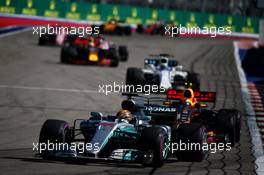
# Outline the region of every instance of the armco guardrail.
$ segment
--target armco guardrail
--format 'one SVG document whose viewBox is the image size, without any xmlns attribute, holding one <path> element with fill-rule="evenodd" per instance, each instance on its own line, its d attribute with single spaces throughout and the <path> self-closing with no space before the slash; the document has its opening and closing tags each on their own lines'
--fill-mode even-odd
<svg viewBox="0 0 264 175">
<path fill-rule="evenodd" d="M 139 8 L 127 6 L 103 4 L 93 4 L 82 2 L 78 3 L 74 2 L 66 2 L 62 0 L 0 0 L 0 13 L 28 15 L 31 16 L 37 16 L 51 18 L 61 18 L 77 20 L 98 21 L 106 21 L 112 18 L 123 20 L 131 24 L 150 24 L 162 19 L 173 21 L 177 25 L 181 24 L 182 26 L 199 27 L 232 27 L 232 32 L 245 33 L 250 33 L 254 34 L 259 32 L 259 18 L 236 16 L 232 16 L 215 14 L 199 13 L 180 11 L 172 11 L 159 9 L 143 8 Z"/>
</svg>

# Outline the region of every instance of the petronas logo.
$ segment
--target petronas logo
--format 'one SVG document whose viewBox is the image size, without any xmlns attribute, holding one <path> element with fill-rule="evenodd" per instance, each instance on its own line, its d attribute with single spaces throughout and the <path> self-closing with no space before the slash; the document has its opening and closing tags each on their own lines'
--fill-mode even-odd
<svg viewBox="0 0 264 175">
<path fill-rule="evenodd" d="M 28 0 L 27 3 L 27 7 L 30 8 L 34 5 L 33 4 L 32 0 Z"/>
<path fill-rule="evenodd" d="M 115 7 L 113 9 L 113 15 L 116 16 L 118 15 L 118 9 L 119 8 Z"/>
<path fill-rule="evenodd" d="M 134 8 L 132 10 L 132 17 L 136 18 L 137 16 L 137 10 L 138 9 Z"/>
<path fill-rule="evenodd" d="M 49 8 L 50 10 L 54 10 L 56 5 L 57 4 L 53 1 L 51 1 L 50 4 Z"/>
<path fill-rule="evenodd" d="M 92 13 L 95 14 L 97 13 L 97 6 L 96 5 L 92 5 Z"/>
<path fill-rule="evenodd" d="M 74 12 L 72 13 L 76 12 L 77 8 L 77 4 L 76 3 L 72 3 L 71 6 L 71 12 Z"/>
<path fill-rule="evenodd" d="M 5 2 L 6 6 L 10 6 L 11 2 L 11 0 L 6 0 Z"/>
</svg>

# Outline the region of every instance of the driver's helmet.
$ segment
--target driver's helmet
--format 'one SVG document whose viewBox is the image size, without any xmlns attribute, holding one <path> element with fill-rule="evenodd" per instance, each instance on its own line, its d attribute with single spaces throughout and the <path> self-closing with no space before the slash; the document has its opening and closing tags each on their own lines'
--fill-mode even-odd
<svg viewBox="0 0 264 175">
<path fill-rule="evenodd" d="M 161 66 L 165 68 L 168 67 L 168 61 L 169 61 L 167 57 L 162 57 L 160 63 Z"/>
<path fill-rule="evenodd" d="M 131 122 L 133 120 L 133 116 L 129 110 L 120 109 L 122 110 L 118 111 L 118 113 L 116 115 L 117 119 L 121 119 L 119 120 L 123 119 L 129 122 Z"/>
</svg>

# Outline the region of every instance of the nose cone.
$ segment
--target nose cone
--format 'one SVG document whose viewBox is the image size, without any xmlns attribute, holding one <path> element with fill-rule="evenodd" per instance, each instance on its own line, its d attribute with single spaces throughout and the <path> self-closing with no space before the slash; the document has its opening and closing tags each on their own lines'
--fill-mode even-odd
<svg viewBox="0 0 264 175">
<path fill-rule="evenodd" d="M 160 87 L 162 87 L 166 89 L 168 89 L 172 87 L 170 80 L 170 74 L 168 70 L 164 70 L 162 71 L 161 72 L 161 78 Z"/>
</svg>

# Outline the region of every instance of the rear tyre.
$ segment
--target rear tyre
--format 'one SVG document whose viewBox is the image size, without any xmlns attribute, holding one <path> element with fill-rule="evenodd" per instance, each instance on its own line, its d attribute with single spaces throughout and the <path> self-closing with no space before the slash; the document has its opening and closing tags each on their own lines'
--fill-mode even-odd
<svg viewBox="0 0 264 175">
<path fill-rule="evenodd" d="M 68 123 L 62 120 L 56 120 L 48 119 L 50 120 L 46 120 L 41 129 L 39 139 L 39 143 L 45 143 L 47 147 L 48 146 L 48 142 L 51 143 L 70 143 L 71 137 L 70 131 L 70 127 Z M 56 150 L 50 151 L 46 150 L 40 153 L 40 154 L 43 158 L 48 159 L 53 157 Z"/>
<path fill-rule="evenodd" d="M 206 127 L 199 123 L 195 123 L 187 124 L 189 123 L 184 123 L 179 126 L 179 127 L 177 131 L 178 139 L 177 137 L 178 142 L 188 144 L 193 143 L 191 144 L 196 145 L 188 149 L 186 146 L 185 150 L 179 150 L 176 155 L 179 161 L 196 162 L 200 162 L 204 160 L 204 159 L 207 155 L 207 150 L 202 150 L 203 143 L 207 143 L 207 134 Z"/>
<path fill-rule="evenodd" d="M 130 36 L 131 34 L 131 27 L 130 26 L 126 26 L 125 28 L 124 26 L 124 33 L 125 35 Z"/>
<path fill-rule="evenodd" d="M 113 67 L 117 67 L 119 64 L 119 58 L 117 53 L 116 48 L 110 48 L 109 51 L 109 55 L 108 55 L 111 60 L 110 66 Z"/>
<path fill-rule="evenodd" d="M 128 50 L 126 46 L 119 46 L 118 50 L 120 58 L 120 60 L 125 61 L 129 60 L 128 59 L 128 54 L 129 56 L 128 51 Z"/>
<path fill-rule="evenodd" d="M 239 111 L 234 109 L 220 109 L 217 115 L 216 122 L 218 124 L 220 128 L 219 130 L 223 132 L 227 138 L 225 141 L 230 143 L 232 147 L 237 143 L 240 141 L 241 123 L 242 120 L 241 115 Z"/>
<path fill-rule="evenodd" d="M 113 32 L 117 35 L 122 36 L 123 34 L 123 32 L 122 27 L 118 26 L 114 29 L 116 30 Z"/>
<path fill-rule="evenodd" d="M 143 26 L 140 24 L 138 24 L 137 27 L 136 32 L 140 34 L 142 34 L 144 31 Z"/>
<path fill-rule="evenodd" d="M 75 48 L 68 46 L 63 46 L 61 50 L 60 58 L 60 62 L 66 64 L 70 64 L 72 63 L 74 58 L 77 56 L 77 52 L 76 48 Z"/>
<path fill-rule="evenodd" d="M 100 35 L 101 34 L 105 34 L 107 32 L 104 31 L 105 25 L 103 24 L 99 26 Z"/>
<path fill-rule="evenodd" d="M 141 147 L 145 152 L 146 150 L 148 156 L 145 157 L 145 160 L 143 160 L 143 165 L 148 166 L 159 167 L 163 166 L 164 162 L 164 161 L 167 157 L 167 153 L 168 153 L 166 150 L 165 144 L 168 140 L 167 134 L 165 132 L 162 128 L 154 127 L 148 127 L 150 128 L 145 128 L 142 132 L 140 142 Z"/>
<path fill-rule="evenodd" d="M 110 67 L 118 67 L 119 63 L 119 61 L 117 60 L 111 60 Z"/>
<path fill-rule="evenodd" d="M 68 59 L 67 58 L 68 56 L 66 52 L 66 48 L 64 47 L 62 47 L 60 57 L 60 62 L 64 64 L 68 63 Z"/>
<path fill-rule="evenodd" d="M 142 70 L 138 68 L 129 68 L 127 69 L 126 78 L 126 84 L 129 85 L 144 85 L 145 79 L 145 78 L 144 74 Z"/>
<path fill-rule="evenodd" d="M 183 89 L 184 90 L 186 88 L 185 85 L 186 80 L 185 77 L 184 77 L 181 75 L 175 75 L 173 79 L 174 79 L 173 86 L 173 88 L 177 90 L 178 89 Z"/>
</svg>

